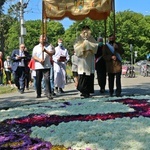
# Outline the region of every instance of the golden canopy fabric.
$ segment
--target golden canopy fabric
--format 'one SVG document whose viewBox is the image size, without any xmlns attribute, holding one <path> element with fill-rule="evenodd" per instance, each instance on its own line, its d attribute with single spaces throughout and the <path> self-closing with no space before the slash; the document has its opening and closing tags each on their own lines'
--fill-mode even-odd
<svg viewBox="0 0 150 150">
<path fill-rule="evenodd" d="M 87 17 L 91 18 L 93 20 L 99 20 L 106 19 L 110 14 L 111 9 L 112 11 L 112 6 L 113 0 L 43 0 L 43 16 L 45 19 L 60 20 L 66 17 L 67 17 L 73 20 L 82 20 L 86 18 Z"/>
</svg>

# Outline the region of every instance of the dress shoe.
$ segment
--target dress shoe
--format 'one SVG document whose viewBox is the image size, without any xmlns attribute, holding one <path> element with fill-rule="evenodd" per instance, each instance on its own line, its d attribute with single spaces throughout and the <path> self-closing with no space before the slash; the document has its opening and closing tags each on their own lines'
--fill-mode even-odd
<svg viewBox="0 0 150 150">
<path fill-rule="evenodd" d="M 90 96 L 90 94 L 81 93 L 83 94 L 79 95 L 83 98 L 89 98 Z"/>
<path fill-rule="evenodd" d="M 21 94 L 25 93 L 23 92 L 25 91 L 20 91 Z"/>
<path fill-rule="evenodd" d="M 85 94 L 81 93 L 80 96 L 83 96 Z"/>
<path fill-rule="evenodd" d="M 105 89 L 101 89 L 100 92 L 101 93 L 105 93 Z"/>
<path fill-rule="evenodd" d="M 41 95 L 37 95 L 36 99 L 37 98 L 41 98 Z"/>
<path fill-rule="evenodd" d="M 25 90 L 21 89 L 19 90 L 20 94 L 23 94 L 25 92 L 23 91 Z"/>
<path fill-rule="evenodd" d="M 56 94 L 53 90 L 52 92 L 52 95 L 55 96 L 56 96 Z"/>
<path fill-rule="evenodd" d="M 87 94 L 82 97 L 86 98 L 89 98 L 90 96 L 91 95 Z"/>
<path fill-rule="evenodd" d="M 59 88 L 59 93 L 64 93 L 63 89 L 61 88 Z"/>
<path fill-rule="evenodd" d="M 48 100 L 49 99 L 53 99 L 52 95 L 47 95 Z"/>
<path fill-rule="evenodd" d="M 116 94 L 116 97 L 122 97 L 121 94 Z"/>
<path fill-rule="evenodd" d="M 108 95 L 111 97 L 113 97 L 113 94 L 111 93 Z"/>
<path fill-rule="evenodd" d="M 56 93 L 60 92 L 58 91 L 58 87 L 55 88 Z"/>
</svg>

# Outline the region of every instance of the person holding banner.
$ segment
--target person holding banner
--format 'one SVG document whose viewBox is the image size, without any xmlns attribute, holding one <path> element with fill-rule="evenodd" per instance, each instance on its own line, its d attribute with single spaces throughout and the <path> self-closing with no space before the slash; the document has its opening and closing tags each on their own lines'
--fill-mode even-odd
<svg viewBox="0 0 150 150">
<path fill-rule="evenodd" d="M 122 64 L 122 60 L 121 56 L 124 52 L 124 50 L 121 44 L 121 43 L 116 42 L 115 40 L 115 38 L 116 40 L 115 35 L 111 34 L 108 39 L 108 41 L 104 46 L 103 52 L 103 56 L 106 61 L 106 67 L 108 75 L 109 92 L 110 96 L 112 97 L 114 93 L 114 80 L 116 77 L 116 89 L 115 93 L 117 97 L 120 97 L 121 95 L 121 90 L 122 92 L 121 85 L 121 78 Z"/>
<path fill-rule="evenodd" d="M 41 98 L 41 84 L 43 76 L 44 76 L 45 88 L 46 88 L 45 92 L 48 99 L 53 99 L 52 94 L 52 92 L 50 86 L 50 67 L 51 69 L 50 56 L 52 56 L 55 52 L 55 50 L 54 50 L 52 45 L 48 43 L 48 40 L 46 36 L 45 35 L 41 35 L 39 39 L 39 44 L 37 45 L 33 48 L 32 57 L 35 61 L 36 80 L 36 86 L 37 98 Z"/>
</svg>

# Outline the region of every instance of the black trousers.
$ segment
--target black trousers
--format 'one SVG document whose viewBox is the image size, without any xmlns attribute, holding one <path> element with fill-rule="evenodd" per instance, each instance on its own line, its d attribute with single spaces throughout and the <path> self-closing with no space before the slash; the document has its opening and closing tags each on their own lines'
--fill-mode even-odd
<svg viewBox="0 0 150 150">
<path fill-rule="evenodd" d="M 6 84 L 8 84 L 8 81 L 11 81 L 11 71 L 5 71 L 6 79 Z"/>
<path fill-rule="evenodd" d="M 25 67 L 18 67 L 16 71 L 14 72 L 13 73 L 15 85 L 19 88 L 17 89 L 24 91 L 25 85 Z"/>
<path fill-rule="evenodd" d="M 50 68 L 46 69 L 37 69 L 36 72 L 36 91 L 38 96 L 41 96 L 41 92 L 42 94 L 41 89 L 42 79 L 44 76 L 45 88 L 45 92 L 47 96 L 51 95 L 51 90 L 50 86 L 51 88 L 50 81 Z"/>
<path fill-rule="evenodd" d="M 94 93 L 94 74 L 88 75 L 90 76 L 85 75 L 85 73 L 83 74 L 78 76 L 78 84 L 77 89 L 83 94 L 87 94 Z"/>
<path fill-rule="evenodd" d="M 29 88 L 29 83 L 31 80 L 31 75 L 30 71 L 28 72 L 26 72 L 25 75 L 25 87 L 28 88 Z"/>
<path fill-rule="evenodd" d="M 105 89 L 106 83 L 106 72 L 105 71 L 103 72 L 97 72 L 97 77 L 98 83 L 100 87 L 100 89 Z"/>
<path fill-rule="evenodd" d="M 115 90 L 116 95 L 120 95 L 122 90 L 121 87 L 121 72 L 117 73 L 108 73 L 108 77 L 109 87 L 109 93 L 112 94 L 114 93 L 114 81 L 116 77 L 116 92 Z"/>
</svg>

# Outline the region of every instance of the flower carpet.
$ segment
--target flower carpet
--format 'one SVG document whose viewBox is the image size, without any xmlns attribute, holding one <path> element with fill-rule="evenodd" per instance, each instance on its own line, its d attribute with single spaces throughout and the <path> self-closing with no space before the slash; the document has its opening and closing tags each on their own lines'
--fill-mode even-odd
<svg viewBox="0 0 150 150">
<path fill-rule="evenodd" d="M 150 144 L 150 96 L 139 96 L 135 97 L 126 97 L 118 98 L 116 97 L 79 99 L 51 101 L 46 103 L 42 103 L 30 105 L 25 105 L 21 107 L 11 108 L 4 110 L 0 110 L 0 150 L 6 149 L 31 150 L 149 150 Z"/>
</svg>

